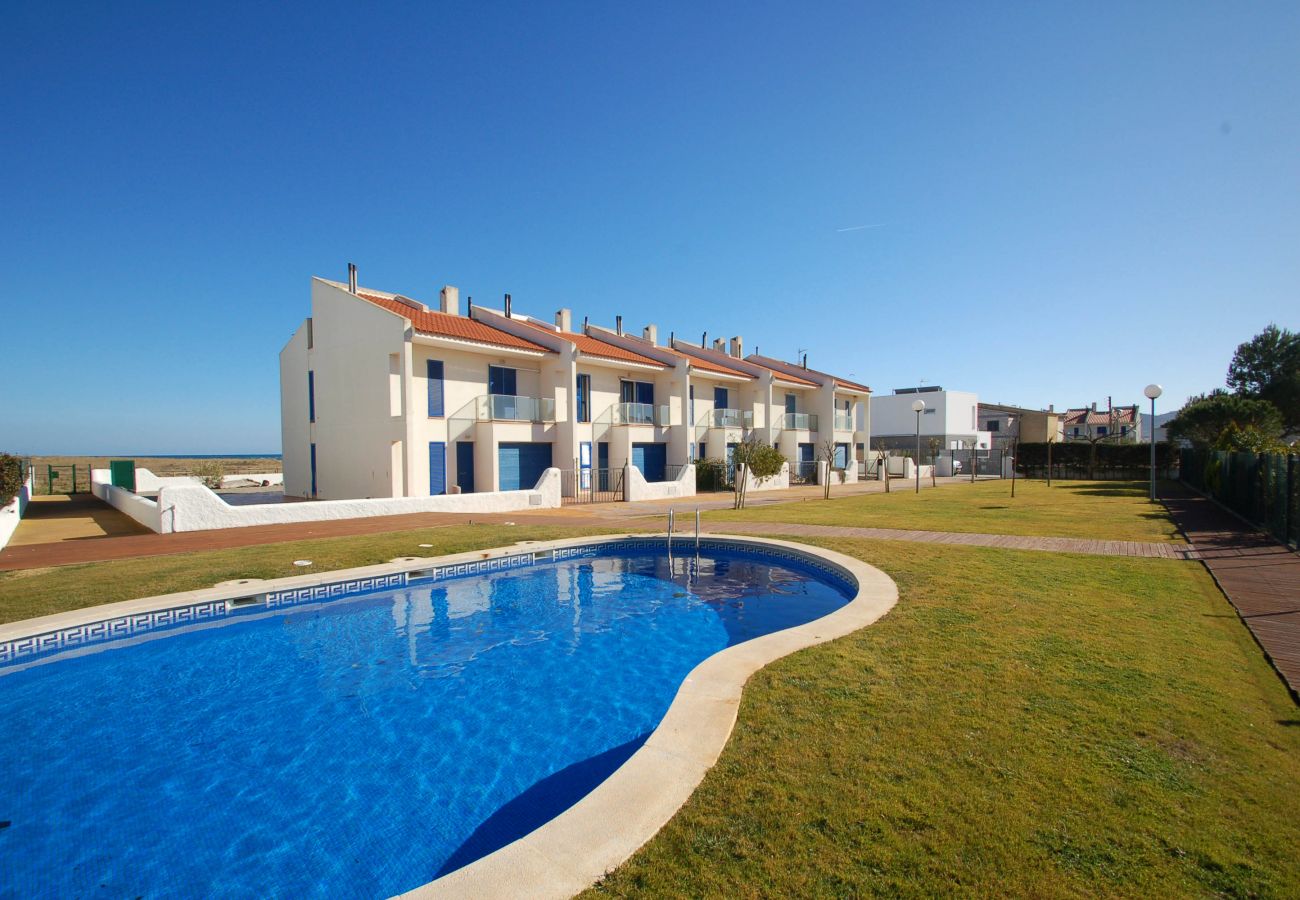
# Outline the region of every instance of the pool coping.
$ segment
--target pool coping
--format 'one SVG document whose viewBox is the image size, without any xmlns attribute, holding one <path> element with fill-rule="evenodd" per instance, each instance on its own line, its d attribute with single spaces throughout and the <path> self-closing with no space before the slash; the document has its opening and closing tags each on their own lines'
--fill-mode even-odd
<svg viewBox="0 0 1300 900">
<path fill-rule="evenodd" d="M 755 536 L 708 533 L 706 540 L 763 549 L 779 549 L 846 574 L 859 588 L 847 604 L 819 619 L 730 646 L 700 662 L 685 678 L 667 712 L 645 743 L 614 773 L 574 805 L 530 833 L 456 871 L 400 895 L 405 898 L 496 896 L 563 899 L 584 890 L 631 856 L 677 813 L 718 759 L 734 727 L 744 684 L 754 672 L 790 653 L 852 633 L 880 619 L 897 603 L 898 587 L 885 573 L 859 560 L 815 546 Z M 509 546 L 434 557 L 398 557 L 389 563 L 272 579 L 241 579 L 202 589 L 123 601 L 0 625 L 0 646 L 13 647 L 46 636 L 103 632 L 106 623 L 171 616 L 178 621 L 87 642 L 72 642 L 22 662 L 9 662 L 0 668 L 8 673 L 97 650 L 102 644 L 166 637 L 176 626 L 213 627 L 233 615 L 241 602 L 255 603 L 244 611 L 259 615 L 281 612 L 267 597 L 282 597 L 294 609 L 312 608 L 350 590 L 403 586 L 433 570 L 501 571 L 521 556 L 629 540 L 664 539 L 666 534 L 619 533 L 543 541 L 521 541 Z M 211 621 L 176 617 L 180 610 L 224 608 Z M 684 552 L 692 546 L 692 539 L 678 537 Z"/>
</svg>

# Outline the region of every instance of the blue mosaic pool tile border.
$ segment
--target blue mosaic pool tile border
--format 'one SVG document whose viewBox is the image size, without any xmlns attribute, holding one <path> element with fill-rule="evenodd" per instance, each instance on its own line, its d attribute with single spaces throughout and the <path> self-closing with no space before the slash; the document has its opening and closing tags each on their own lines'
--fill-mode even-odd
<svg viewBox="0 0 1300 900">
<path fill-rule="evenodd" d="M 19 638 L 0 643 L 0 665 L 20 662 L 87 646 L 119 640 L 148 632 L 165 630 L 227 616 L 227 602 L 223 599 L 186 606 L 128 615 Z"/>
<path fill-rule="evenodd" d="M 367 592 L 403 587 L 411 583 L 455 579 L 525 568 L 541 563 L 602 556 L 624 552 L 664 549 L 665 539 L 661 537 L 639 537 L 567 547 L 536 553 L 532 551 L 432 567 L 413 576 L 407 572 L 347 580 L 265 593 L 265 606 L 229 609 L 225 599 L 119 617 L 0 642 L 0 666 L 27 661 L 84 647 L 222 618 L 247 614 L 266 608 L 279 609 L 347 597 Z M 701 539 L 699 550 L 778 560 L 814 571 L 851 596 L 858 590 L 854 579 L 838 567 L 822 561 L 814 555 L 775 547 L 764 547 L 716 539 Z M 694 539 L 682 538 L 674 542 L 674 549 L 695 551 Z"/>
<path fill-rule="evenodd" d="M 279 608 L 334 599 L 358 593 L 406 586 L 408 579 L 407 572 L 388 575 L 376 576 L 285 590 L 268 592 L 266 596 L 266 608 Z"/>
</svg>

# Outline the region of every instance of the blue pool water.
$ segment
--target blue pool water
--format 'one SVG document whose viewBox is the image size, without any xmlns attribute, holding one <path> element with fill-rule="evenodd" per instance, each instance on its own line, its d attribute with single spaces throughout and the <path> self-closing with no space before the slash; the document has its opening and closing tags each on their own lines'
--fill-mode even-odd
<svg viewBox="0 0 1300 900">
<path fill-rule="evenodd" d="M 0 896 L 387 896 L 428 882 L 524 835 L 576 801 L 626 760 L 656 727 L 688 672 L 700 661 L 731 644 L 818 618 L 848 602 L 844 586 L 796 562 L 719 550 L 693 563 L 649 549 L 383 591 L 183 632 L 4 674 L 0 679 L 0 823 Z"/>
</svg>

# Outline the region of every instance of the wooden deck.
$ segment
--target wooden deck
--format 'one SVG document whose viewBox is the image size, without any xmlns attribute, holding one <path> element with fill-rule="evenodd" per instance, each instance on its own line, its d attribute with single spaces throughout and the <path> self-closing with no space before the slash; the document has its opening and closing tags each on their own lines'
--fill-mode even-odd
<svg viewBox="0 0 1300 900">
<path fill-rule="evenodd" d="M 1300 703 L 1300 555 L 1254 529 L 1210 500 L 1190 493 L 1165 500 L 1165 504 L 1178 525 L 1291 691 L 1294 698 Z"/>
</svg>

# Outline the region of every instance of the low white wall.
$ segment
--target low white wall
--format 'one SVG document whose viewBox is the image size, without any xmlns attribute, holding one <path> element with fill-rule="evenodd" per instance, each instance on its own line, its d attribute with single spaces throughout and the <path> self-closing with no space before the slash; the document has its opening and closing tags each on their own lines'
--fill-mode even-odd
<svg viewBox="0 0 1300 900">
<path fill-rule="evenodd" d="M 776 475 L 760 481 L 752 476 L 747 468 L 743 467 L 747 481 L 745 489 L 746 493 L 763 491 L 782 490 L 789 488 L 789 462 L 783 464 L 780 472 Z"/>
<path fill-rule="evenodd" d="M 282 486 L 284 482 L 284 477 L 282 472 L 274 473 L 222 475 L 221 484 L 223 488 L 242 482 L 249 481 L 259 484 L 267 481 L 268 486 Z"/>
<path fill-rule="evenodd" d="M 159 533 L 163 531 L 158 502 L 112 485 L 109 469 L 92 470 L 92 492 L 97 497 L 151 530 Z"/>
<path fill-rule="evenodd" d="M 203 485 L 186 484 L 164 486 L 159 494 L 158 507 L 161 512 L 161 530 L 169 532 L 195 531 L 248 526 L 294 523 L 428 512 L 463 513 L 496 513 L 518 511 L 533 508 L 558 508 L 561 504 L 561 478 L 559 468 L 548 468 L 532 490 L 441 495 L 424 497 L 378 498 L 232 506 Z"/>
<path fill-rule="evenodd" d="M 32 494 L 33 486 L 32 477 L 29 472 L 28 477 L 13 500 L 0 511 L 0 549 L 4 548 L 12 537 L 18 526 Z"/>
<path fill-rule="evenodd" d="M 143 493 L 154 493 L 168 486 L 203 484 L 202 478 L 190 475 L 170 476 L 160 476 L 143 467 L 137 467 L 135 471 L 136 491 Z M 261 473 L 258 474 L 221 475 L 221 484 L 223 488 L 232 484 L 248 481 L 259 483 L 266 480 L 271 485 L 283 485 L 283 473 Z"/>
<path fill-rule="evenodd" d="M 636 466 L 629 465 L 625 467 L 624 499 L 630 502 L 692 496 L 696 495 L 696 482 L 695 465 L 689 464 L 684 466 L 676 479 L 672 481 L 649 483 Z"/>
</svg>

